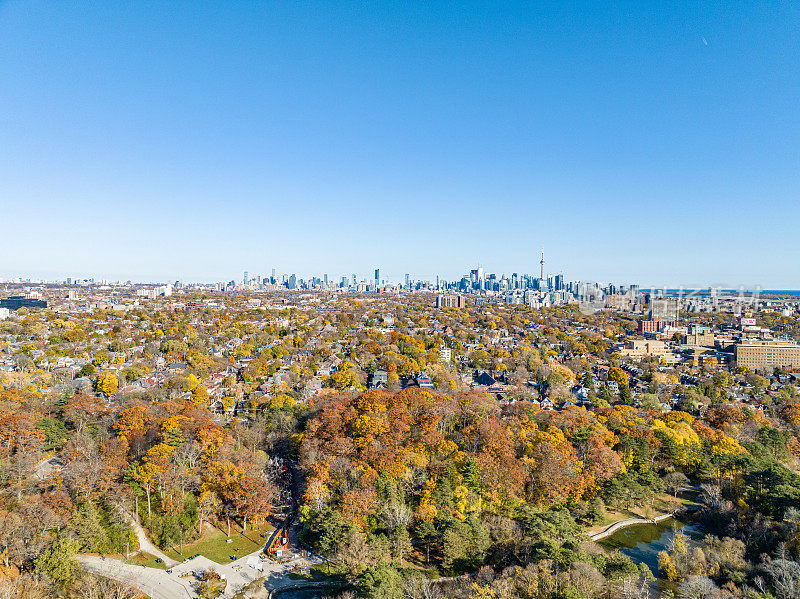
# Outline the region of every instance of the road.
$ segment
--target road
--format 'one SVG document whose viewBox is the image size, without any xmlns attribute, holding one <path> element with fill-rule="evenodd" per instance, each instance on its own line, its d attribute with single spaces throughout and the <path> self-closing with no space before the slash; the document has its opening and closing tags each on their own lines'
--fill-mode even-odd
<svg viewBox="0 0 800 599">
<path fill-rule="evenodd" d="M 96 574 L 134 586 L 154 599 L 193 599 L 198 596 L 192 591 L 188 581 L 168 574 L 163 570 L 126 564 L 118 560 L 108 558 L 104 559 L 93 556 L 80 555 L 75 558 L 87 570 Z"/>
<path fill-rule="evenodd" d="M 177 572 L 172 573 L 159 569 L 127 564 L 119 560 L 86 555 L 80 555 L 75 558 L 86 570 L 108 578 L 132 585 L 155 599 L 194 599 L 199 596 L 192 590 L 190 582 L 196 580 L 190 576 L 179 576 L 179 572 L 209 569 L 208 565 L 214 563 L 202 557 L 204 563 L 195 569 L 187 562 L 187 568 L 176 567 Z M 288 577 L 290 571 L 299 566 L 311 564 L 306 559 L 298 559 L 282 564 L 258 560 L 263 568 L 263 572 L 247 564 L 250 557 L 259 558 L 260 550 L 233 562 L 223 565 L 213 565 L 213 569 L 228 581 L 223 598 L 231 598 L 240 590 L 255 580 L 262 579 L 269 588 L 278 588 L 298 582 Z"/>
</svg>

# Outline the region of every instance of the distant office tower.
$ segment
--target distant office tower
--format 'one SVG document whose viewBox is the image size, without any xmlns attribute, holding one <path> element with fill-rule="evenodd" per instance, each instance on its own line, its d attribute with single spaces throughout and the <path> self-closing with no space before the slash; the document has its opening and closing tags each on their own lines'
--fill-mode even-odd
<svg viewBox="0 0 800 599">
<path fill-rule="evenodd" d="M 354 288 L 357 284 L 357 281 L 356 274 L 352 274 L 352 284 Z"/>
<path fill-rule="evenodd" d="M 348 286 L 348 280 L 346 276 L 342 276 L 344 277 L 341 277 L 341 282 L 340 287 L 344 288 Z"/>
<path fill-rule="evenodd" d="M 249 281 L 249 275 L 248 271 L 244 271 L 243 278 L 243 283 L 246 287 L 248 285 Z"/>
<path fill-rule="evenodd" d="M 324 284 L 327 288 L 328 284 L 328 274 L 324 274 Z"/>
<path fill-rule="evenodd" d="M 297 278 L 295 274 L 294 273 L 290 275 L 288 282 L 288 288 L 291 289 L 295 289 L 297 286 Z"/>
<path fill-rule="evenodd" d="M 410 289 L 410 276 L 407 272 L 405 275 L 405 285 L 406 289 Z"/>
<path fill-rule="evenodd" d="M 564 288 L 564 278 L 563 274 L 560 274 L 555 277 L 555 290 L 558 291 L 562 291 Z"/>
<path fill-rule="evenodd" d="M 375 269 L 374 273 L 375 287 L 377 288 L 379 285 L 380 274 L 380 270 L 379 269 Z"/>
<path fill-rule="evenodd" d="M 656 320 L 664 322 L 676 322 L 678 319 L 678 302 L 677 298 L 651 298 L 650 320 Z"/>
</svg>

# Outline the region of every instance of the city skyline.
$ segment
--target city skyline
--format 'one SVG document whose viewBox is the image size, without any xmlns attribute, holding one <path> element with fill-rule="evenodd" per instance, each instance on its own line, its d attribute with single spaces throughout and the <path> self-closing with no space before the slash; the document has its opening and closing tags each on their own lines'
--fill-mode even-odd
<svg viewBox="0 0 800 599">
<path fill-rule="evenodd" d="M 468 268 L 461 274 L 450 278 L 440 275 L 429 277 L 408 273 L 395 277 L 380 277 L 381 268 L 371 269 L 368 274 L 358 272 L 342 273 L 319 272 L 315 273 L 298 273 L 270 267 L 263 270 L 243 271 L 239 277 L 224 276 L 218 279 L 186 279 L 179 277 L 140 279 L 128 277 L 105 277 L 88 275 L 56 276 L 49 278 L 29 276 L 4 276 L 0 272 L 0 285 L 11 284 L 23 285 L 58 284 L 74 285 L 95 284 L 171 285 L 176 284 L 191 286 L 232 286 L 248 288 L 248 284 L 286 286 L 291 280 L 295 285 L 287 285 L 288 290 L 301 283 L 305 286 L 321 284 L 332 289 L 340 286 L 351 287 L 358 285 L 407 288 L 412 284 L 420 284 L 444 291 L 457 291 L 454 286 L 467 279 L 486 282 L 519 281 L 519 285 L 510 288 L 524 289 L 522 282 L 527 281 L 530 287 L 537 285 L 536 281 L 543 281 L 550 290 L 563 289 L 565 285 L 576 284 L 596 285 L 602 288 L 636 288 L 642 291 L 665 291 L 687 293 L 714 289 L 721 292 L 752 293 L 788 292 L 792 294 L 800 294 L 800 289 L 774 286 L 714 283 L 695 285 L 645 284 L 635 280 L 606 280 L 594 278 L 566 277 L 563 271 L 543 271 L 543 256 L 539 262 L 540 272 L 518 270 L 497 272 L 486 270 L 479 264 L 476 269 Z"/>
</svg>

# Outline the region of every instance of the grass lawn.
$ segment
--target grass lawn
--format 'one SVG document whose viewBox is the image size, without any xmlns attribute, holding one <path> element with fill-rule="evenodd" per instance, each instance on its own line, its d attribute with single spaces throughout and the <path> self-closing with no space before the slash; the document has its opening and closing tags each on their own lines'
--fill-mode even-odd
<svg viewBox="0 0 800 599">
<path fill-rule="evenodd" d="M 156 557 L 146 552 L 140 552 L 125 560 L 126 563 L 130 564 L 143 566 L 162 569 L 166 569 L 166 565 L 163 563 L 156 563 Z"/>
<path fill-rule="evenodd" d="M 230 537 L 232 542 L 228 543 L 226 533 L 210 526 L 206 527 L 202 538 L 190 544 L 183 544 L 183 554 L 179 553 L 179 548 L 174 548 L 164 551 L 165 554 L 179 562 L 196 554 L 200 554 L 220 564 L 225 564 L 233 561 L 234 555 L 239 559 L 264 547 L 268 538 L 260 537 L 262 533 L 268 536 L 272 531 L 272 527 L 265 525 L 262 529 L 248 530 L 247 533 L 233 532 Z"/>
</svg>

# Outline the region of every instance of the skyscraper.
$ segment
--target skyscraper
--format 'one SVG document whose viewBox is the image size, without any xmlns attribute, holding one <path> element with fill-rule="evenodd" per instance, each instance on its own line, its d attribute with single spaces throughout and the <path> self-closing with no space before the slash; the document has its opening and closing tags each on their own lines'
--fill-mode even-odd
<svg viewBox="0 0 800 599">
<path fill-rule="evenodd" d="M 375 287 L 377 288 L 379 285 L 380 274 L 380 270 L 379 269 L 375 269 L 374 273 Z"/>
<path fill-rule="evenodd" d="M 244 286 L 247 286 L 249 282 L 249 275 L 248 271 L 244 271 L 243 278 L 243 282 Z"/>
</svg>

